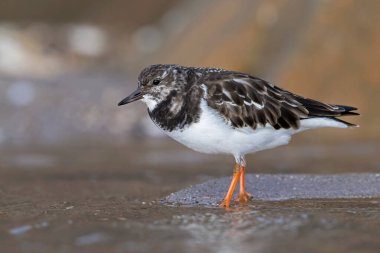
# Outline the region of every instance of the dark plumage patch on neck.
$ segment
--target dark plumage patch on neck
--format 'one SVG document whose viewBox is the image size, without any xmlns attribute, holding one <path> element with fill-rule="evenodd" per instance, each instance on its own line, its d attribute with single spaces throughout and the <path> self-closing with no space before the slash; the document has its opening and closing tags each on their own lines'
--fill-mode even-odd
<svg viewBox="0 0 380 253">
<path fill-rule="evenodd" d="M 162 102 L 157 105 L 153 111 L 148 111 L 151 118 L 160 128 L 166 131 L 181 130 L 185 128 L 191 124 L 199 121 L 200 115 L 200 102 L 202 90 L 195 86 L 190 87 L 186 87 L 184 92 L 180 92 L 175 90 L 171 91 L 169 95 Z M 178 101 L 181 101 L 180 108 L 174 112 L 172 109 Z"/>
</svg>

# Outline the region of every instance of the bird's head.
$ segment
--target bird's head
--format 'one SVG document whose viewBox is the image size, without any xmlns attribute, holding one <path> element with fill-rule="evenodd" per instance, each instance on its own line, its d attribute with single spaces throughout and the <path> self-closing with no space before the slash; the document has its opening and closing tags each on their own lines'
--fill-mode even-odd
<svg viewBox="0 0 380 253">
<path fill-rule="evenodd" d="M 156 65 L 152 65 L 142 70 L 138 78 L 138 85 L 137 89 L 128 96 L 118 103 L 119 106 L 127 104 L 141 99 L 148 106 L 149 110 L 153 110 L 157 104 L 163 101 L 170 95 L 174 95 L 178 93 L 185 86 L 187 77 L 186 68 L 178 65 L 169 65 L 160 64 Z"/>
</svg>

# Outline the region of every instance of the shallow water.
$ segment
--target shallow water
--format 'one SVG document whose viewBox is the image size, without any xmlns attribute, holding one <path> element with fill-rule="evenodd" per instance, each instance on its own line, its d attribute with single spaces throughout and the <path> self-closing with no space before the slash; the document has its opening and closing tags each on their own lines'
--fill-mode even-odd
<svg viewBox="0 0 380 253">
<path fill-rule="evenodd" d="M 130 146 L 102 148 L 96 145 L 46 149 L 42 148 L 5 150 L 1 153 L 0 176 L 0 238 L 1 252 L 152 252 L 254 252 L 380 252 L 380 199 L 301 199 L 278 201 L 255 200 L 248 205 L 235 207 L 228 210 L 209 207 L 183 207 L 163 205 L 160 200 L 171 193 L 197 183 L 230 175 L 232 168 L 232 157 L 201 155 L 165 140 L 161 141 L 135 143 L 132 150 Z M 380 164 L 377 154 L 378 145 L 369 143 L 356 144 L 354 149 L 351 145 L 320 145 L 308 146 L 297 144 L 257 154 L 248 159 L 249 172 L 272 173 L 324 173 L 361 172 L 379 173 Z"/>
</svg>

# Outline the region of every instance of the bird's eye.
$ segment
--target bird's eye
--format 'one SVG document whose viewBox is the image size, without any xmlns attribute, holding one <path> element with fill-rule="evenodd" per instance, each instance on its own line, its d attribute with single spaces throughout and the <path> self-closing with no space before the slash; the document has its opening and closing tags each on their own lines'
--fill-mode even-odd
<svg viewBox="0 0 380 253">
<path fill-rule="evenodd" d="M 152 83 L 154 84 L 152 85 L 157 85 L 161 82 L 160 81 L 159 79 L 154 79 Z"/>
</svg>

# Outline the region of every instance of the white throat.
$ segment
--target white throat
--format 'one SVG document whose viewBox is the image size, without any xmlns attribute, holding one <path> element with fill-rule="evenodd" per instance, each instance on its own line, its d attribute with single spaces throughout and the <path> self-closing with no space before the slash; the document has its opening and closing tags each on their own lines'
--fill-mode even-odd
<svg viewBox="0 0 380 253">
<path fill-rule="evenodd" d="M 157 101 L 152 98 L 152 96 L 148 95 L 144 95 L 142 99 L 140 100 L 146 104 L 149 110 L 149 111 L 153 111 L 156 107 L 158 103 Z"/>
</svg>

